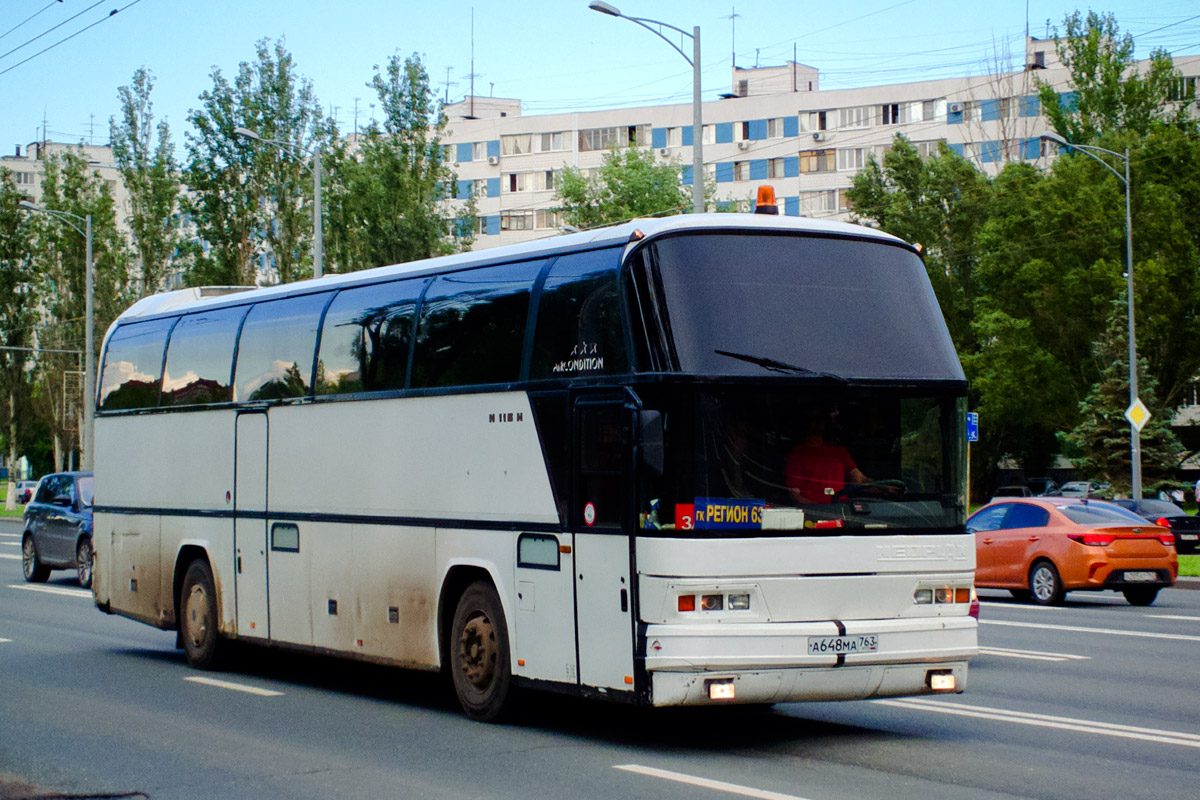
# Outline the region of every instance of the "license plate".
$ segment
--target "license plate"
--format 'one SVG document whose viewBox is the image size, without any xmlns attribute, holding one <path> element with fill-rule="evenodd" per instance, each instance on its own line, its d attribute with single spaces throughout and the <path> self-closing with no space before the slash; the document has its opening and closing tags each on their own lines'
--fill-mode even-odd
<svg viewBox="0 0 1200 800">
<path fill-rule="evenodd" d="M 1126 571 L 1123 576 L 1127 582 L 1149 582 L 1156 581 L 1158 577 L 1157 573 L 1152 571 Z"/>
<path fill-rule="evenodd" d="M 866 652 L 874 652 L 878 650 L 878 635 L 870 635 L 823 637 L 808 637 L 808 655 L 845 654 L 850 654 Z"/>
<path fill-rule="evenodd" d="M 1179 539 L 1187 541 L 1194 541 L 1198 539 L 1198 534 L 1179 534 Z"/>
</svg>

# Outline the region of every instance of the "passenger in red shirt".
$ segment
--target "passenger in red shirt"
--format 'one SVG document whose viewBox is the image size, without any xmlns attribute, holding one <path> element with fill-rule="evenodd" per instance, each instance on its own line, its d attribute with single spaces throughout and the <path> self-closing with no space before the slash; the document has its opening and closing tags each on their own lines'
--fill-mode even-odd
<svg viewBox="0 0 1200 800">
<path fill-rule="evenodd" d="M 848 484 L 862 484 L 871 482 L 858 468 L 845 447 L 826 441 L 824 435 L 830 416 L 838 412 L 815 408 L 811 413 L 808 432 L 805 439 L 798 443 L 786 460 L 785 470 L 787 486 L 794 502 L 805 504 L 829 503 Z"/>
</svg>

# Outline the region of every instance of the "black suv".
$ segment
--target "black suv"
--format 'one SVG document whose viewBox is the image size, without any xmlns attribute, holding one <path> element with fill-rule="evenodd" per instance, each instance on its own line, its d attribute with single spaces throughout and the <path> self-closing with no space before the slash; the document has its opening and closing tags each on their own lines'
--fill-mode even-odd
<svg viewBox="0 0 1200 800">
<path fill-rule="evenodd" d="M 91 586 L 93 570 L 92 528 L 93 522 L 93 472 L 56 472 L 42 477 L 24 511 L 24 531 L 22 539 L 22 563 L 25 580 L 29 582 L 46 582 L 52 569 L 76 569 L 80 585 L 86 588 Z"/>
</svg>

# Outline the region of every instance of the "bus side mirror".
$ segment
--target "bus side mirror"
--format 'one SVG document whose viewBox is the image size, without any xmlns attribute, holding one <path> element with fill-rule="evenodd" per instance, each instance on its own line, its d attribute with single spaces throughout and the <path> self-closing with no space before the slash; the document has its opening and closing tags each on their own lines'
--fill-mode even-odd
<svg viewBox="0 0 1200 800">
<path fill-rule="evenodd" d="M 657 476 L 661 476 L 664 472 L 665 462 L 663 423 L 661 411 L 639 411 L 639 418 L 641 434 L 640 450 L 642 463 Z"/>
</svg>

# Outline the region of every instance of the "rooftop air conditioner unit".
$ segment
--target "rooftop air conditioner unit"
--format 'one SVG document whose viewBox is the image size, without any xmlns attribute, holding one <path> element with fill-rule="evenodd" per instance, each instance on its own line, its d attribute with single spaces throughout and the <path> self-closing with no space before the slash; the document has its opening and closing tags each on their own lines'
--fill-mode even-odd
<svg viewBox="0 0 1200 800">
<path fill-rule="evenodd" d="M 814 142 L 820 142 L 824 140 L 825 136 L 823 132 L 818 131 L 812 133 L 812 138 Z"/>
<path fill-rule="evenodd" d="M 744 151 L 748 150 L 750 147 L 750 141 L 741 141 L 736 144 L 738 144 L 738 149 Z"/>
<path fill-rule="evenodd" d="M 950 113 L 957 113 L 961 114 L 964 110 L 964 104 L 960 102 L 956 102 L 948 104 L 948 109 Z"/>
<path fill-rule="evenodd" d="M 499 160 L 497 156 L 487 156 L 487 163 L 493 166 L 497 165 Z"/>
</svg>

